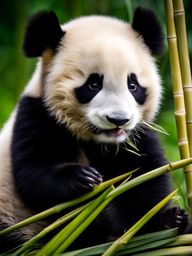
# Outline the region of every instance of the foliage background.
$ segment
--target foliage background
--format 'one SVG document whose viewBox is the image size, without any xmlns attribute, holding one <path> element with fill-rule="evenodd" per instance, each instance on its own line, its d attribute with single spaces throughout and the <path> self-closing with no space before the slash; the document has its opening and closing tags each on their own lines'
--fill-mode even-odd
<svg viewBox="0 0 192 256">
<path fill-rule="evenodd" d="M 43 9 L 54 10 L 57 14 L 62 24 L 71 19 L 82 15 L 99 14 L 114 16 L 124 20 L 131 20 L 132 16 L 132 12 L 136 7 L 140 5 L 147 8 L 153 9 L 159 18 L 165 31 L 165 23 L 164 4 L 163 0 L 88 0 L 22 0 L 18 1 L 14 0 L 8 0 L 0 2 L 0 130 L 14 107 L 25 85 L 30 78 L 35 66 L 36 59 L 26 59 L 22 52 L 22 41 L 25 28 L 28 18 L 37 11 Z M 170 71 L 167 47 L 162 57 L 157 60 L 162 78 L 162 82 L 164 89 L 164 97 L 161 110 L 156 122 L 164 128 L 170 134 L 169 136 L 161 135 L 161 141 L 167 157 L 170 161 L 179 159 L 179 154 L 177 146 L 176 131 L 174 117 L 174 110 L 172 92 L 170 78 Z M 190 59 L 192 56 L 192 1 L 184 0 L 190 55 Z M 184 185 L 182 176 L 178 173 L 172 178 L 178 183 Z M 166 37 L 165 44 L 167 46 Z"/>
</svg>

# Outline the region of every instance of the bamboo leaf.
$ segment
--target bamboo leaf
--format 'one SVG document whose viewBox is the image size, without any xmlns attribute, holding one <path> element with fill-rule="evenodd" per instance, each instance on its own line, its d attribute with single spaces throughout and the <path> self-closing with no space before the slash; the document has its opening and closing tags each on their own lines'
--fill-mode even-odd
<svg viewBox="0 0 192 256">
<path fill-rule="evenodd" d="M 113 255 L 127 243 L 135 234 L 138 230 L 142 228 L 144 224 L 145 224 L 164 206 L 169 202 L 172 197 L 176 194 L 177 190 L 175 190 L 175 191 L 171 193 L 160 202 L 148 212 L 137 222 L 125 233 L 118 239 L 104 252 L 103 256 L 111 256 Z"/>
<path fill-rule="evenodd" d="M 73 218 L 81 212 L 88 204 L 81 206 L 78 208 L 74 210 L 69 213 L 68 213 L 59 219 L 57 220 L 53 223 L 45 228 L 35 236 L 31 239 L 25 243 L 24 243 L 22 247 L 14 253 L 14 256 L 19 256 L 23 253 L 28 251 L 30 247 L 36 243 L 42 238 L 50 232 L 57 228 L 61 225 Z"/>
<path fill-rule="evenodd" d="M 63 211 L 64 210 L 76 205 L 77 205 L 91 198 L 105 190 L 105 189 L 118 182 L 128 177 L 136 171 L 139 169 L 137 169 L 132 171 L 131 171 L 119 176 L 104 182 L 95 187 L 92 191 L 76 199 L 63 203 L 60 204 L 46 210 L 40 213 L 36 214 L 31 217 L 24 220 L 12 226 L 1 231 L 0 232 L 0 236 L 5 235 L 18 229 L 28 225 L 32 223 L 46 218 L 52 215 L 57 214 Z"/>
<path fill-rule="evenodd" d="M 158 125 L 156 125 L 156 124 L 143 121 L 142 120 L 142 124 L 143 124 L 152 130 L 156 131 L 160 133 L 162 133 L 166 135 L 169 135 L 163 128 Z"/>
<path fill-rule="evenodd" d="M 181 247 L 169 248 L 161 249 L 149 252 L 141 253 L 133 255 L 135 256 L 173 256 L 173 255 L 175 256 L 192 255 L 192 246 L 179 246 Z"/>
<path fill-rule="evenodd" d="M 163 240 L 163 241 L 171 239 L 170 241 L 177 239 L 175 238 L 177 233 L 176 230 L 178 229 L 168 229 L 170 230 L 165 230 L 144 235 L 132 238 L 125 246 L 125 248 L 116 255 L 125 255 L 122 253 L 126 252 L 127 254 L 127 250 L 133 250 L 133 252 L 135 248 L 136 251 L 146 245 L 151 245 L 152 247 L 154 243 L 159 241 Z M 108 243 L 83 249 L 78 250 L 64 253 L 61 255 L 66 256 L 85 256 L 100 255 L 113 243 L 111 242 L 109 243 Z"/>
<path fill-rule="evenodd" d="M 86 220 L 78 227 L 77 228 L 67 239 L 67 240 L 63 242 L 59 248 L 57 249 L 53 255 L 56 256 L 63 252 L 66 248 L 67 249 L 70 244 L 82 233 L 85 229 L 98 215 L 106 206 L 106 205 L 113 199 L 109 198 L 103 202 L 102 203 L 102 204 L 98 206 L 92 214 L 88 216 Z"/>
<path fill-rule="evenodd" d="M 37 256 L 41 256 L 46 255 L 46 256 L 50 255 L 54 255 L 53 254 L 61 244 L 63 244 L 65 240 L 67 240 L 70 235 L 78 228 L 80 224 L 84 222 L 84 224 L 86 220 L 91 213 L 96 210 L 97 207 L 102 203 L 106 196 L 112 189 L 111 187 L 105 191 L 97 198 L 90 204 L 71 222 L 65 227 L 52 239 L 37 253 Z"/>
</svg>

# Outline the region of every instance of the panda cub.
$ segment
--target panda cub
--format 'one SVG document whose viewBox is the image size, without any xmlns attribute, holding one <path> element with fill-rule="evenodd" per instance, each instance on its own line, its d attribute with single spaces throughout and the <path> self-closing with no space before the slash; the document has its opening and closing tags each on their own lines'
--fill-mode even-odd
<svg viewBox="0 0 192 256">
<path fill-rule="evenodd" d="M 97 16 L 82 17 L 60 26 L 56 15 L 52 12 L 43 11 L 38 13 L 31 18 L 26 29 L 23 47 L 26 57 L 40 57 L 36 71 L 24 91 L 14 113 L 2 132 L 6 138 L 2 144 L 7 141 L 9 147 L 6 152 L 6 169 L 13 186 L 11 196 L 17 197 L 18 206 L 10 205 L 4 212 L 4 217 L 12 206 L 12 213 L 17 211 L 21 204 L 24 212 L 38 212 L 55 205 L 75 198 L 92 190 L 95 185 L 129 171 L 139 168 L 134 177 L 145 173 L 166 163 L 155 132 L 143 124 L 152 121 L 159 108 L 162 90 L 158 72 L 153 55 L 161 54 L 163 47 L 163 37 L 160 25 L 153 12 L 142 8 L 137 8 L 135 12 L 132 25 L 111 17 Z M 91 232 L 87 231 L 81 235 L 81 247 L 105 242 L 119 237 L 157 203 L 170 193 L 169 175 L 166 174 L 142 184 L 119 196 L 103 211 L 92 225 Z M 151 232 L 167 228 L 178 227 L 180 232 L 184 232 L 188 225 L 188 215 L 178 207 L 168 208 L 168 204 L 142 229 L 141 233 Z M 139 155 L 132 153 L 128 141 L 133 142 L 138 149 Z M 6 223 L 6 218 L 0 217 L 2 223 Z M 3 147 L 0 152 L 0 157 L 5 153 Z M 11 223 L 13 216 L 7 225 Z M 6 175 L 1 176 L 7 179 Z M 4 201 L 1 195 L 0 200 Z"/>
</svg>

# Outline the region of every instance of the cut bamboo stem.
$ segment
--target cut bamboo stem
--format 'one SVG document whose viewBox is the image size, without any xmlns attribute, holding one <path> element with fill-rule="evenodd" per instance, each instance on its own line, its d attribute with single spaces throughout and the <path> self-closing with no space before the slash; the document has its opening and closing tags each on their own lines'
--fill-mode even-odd
<svg viewBox="0 0 192 256">
<path fill-rule="evenodd" d="M 179 59 L 178 52 L 177 43 L 177 39 L 175 29 L 173 9 L 173 5 L 172 0 L 165 0 L 165 10 L 167 21 L 167 34 L 169 50 L 169 56 L 170 60 L 171 72 L 173 88 L 173 92 L 175 108 L 175 116 L 177 129 L 178 141 L 181 159 L 185 159 L 190 157 L 189 145 L 188 141 L 186 123 L 186 118 L 185 105 L 183 91 L 181 75 Z M 187 166 L 184 170 L 187 190 L 187 194 L 188 204 L 191 211 L 192 207 L 192 170 L 191 166 Z"/>
</svg>

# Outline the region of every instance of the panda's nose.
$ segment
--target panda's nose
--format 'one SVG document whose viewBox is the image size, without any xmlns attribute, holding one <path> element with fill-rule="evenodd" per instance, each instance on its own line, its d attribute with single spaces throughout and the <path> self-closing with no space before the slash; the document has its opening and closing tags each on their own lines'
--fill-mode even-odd
<svg viewBox="0 0 192 256">
<path fill-rule="evenodd" d="M 129 119 L 120 117 L 121 116 L 109 117 L 111 116 L 106 116 L 107 120 L 113 124 L 115 124 L 117 126 L 121 126 L 127 123 L 128 121 L 129 123 Z"/>
</svg>

